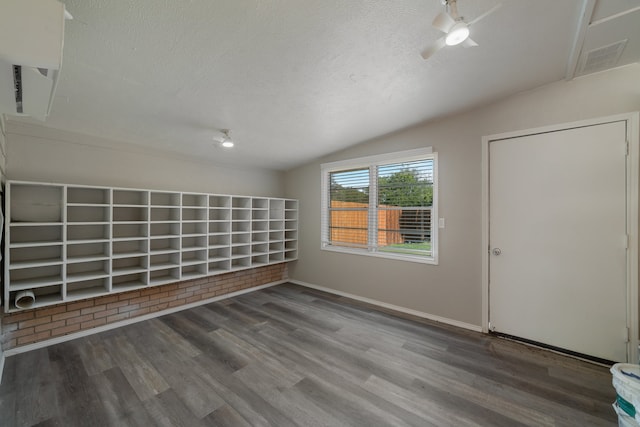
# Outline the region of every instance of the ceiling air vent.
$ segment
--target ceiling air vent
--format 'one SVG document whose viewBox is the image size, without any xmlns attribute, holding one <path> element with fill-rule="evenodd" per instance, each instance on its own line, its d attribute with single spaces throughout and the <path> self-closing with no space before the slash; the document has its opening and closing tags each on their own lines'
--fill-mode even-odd
<svg viewBox="0 0 640 427">
<path fill-rule="evenodd" d="M 584 59 L 582 62 L 582 66 L 579 72 L 580 75 L 584 75 L 613 68 L 617 65 L 628 39 L 625 39 L 609 45 L 588 51 L 583 55 Z"/>
</svg>

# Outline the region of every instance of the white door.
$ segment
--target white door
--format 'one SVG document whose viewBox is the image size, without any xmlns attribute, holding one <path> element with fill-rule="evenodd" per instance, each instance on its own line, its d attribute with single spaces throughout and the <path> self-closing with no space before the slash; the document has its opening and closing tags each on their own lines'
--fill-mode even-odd
<svg viewBox="0 0 640 427">
<path fill-rule="evenodd" d="M 627 361 L 626 198 L 626 122 L 620 121 L 489 142 L 489 316 L 491 328 L 497 332 L 612 361 Z"/>
</svg>

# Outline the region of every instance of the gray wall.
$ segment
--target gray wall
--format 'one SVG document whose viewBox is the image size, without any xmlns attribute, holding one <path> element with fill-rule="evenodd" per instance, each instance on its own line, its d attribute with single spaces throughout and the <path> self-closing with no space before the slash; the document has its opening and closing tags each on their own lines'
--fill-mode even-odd
<svg viewBox="0 0 640 427">
<path fill-rule="evenodd" d="M 79 134 L 49 129 L 40 126 L 12 121 L 7 124 L 7 158 L 6 173 L 7 179 L 108 186 L 229 194 L 283 197 L 283 173 L 264 169 L 227 167 L 173 153 L 151 150 L 133 145 Z"/>
<path fill-rule="evenodd" d="M 299 260 L 289 267 L 289 276 L 293 279 L 341 291 L 469 324 L 480 326 L 482 321 L 481 304 L 481 255 L 481 208 L 481 138 L 488 135 L 640 110 L 640 63 L 611 71 L 584 77 L 568 82 L 559 82 L 513 96 L 496 103 L 437 121 L 429 122 L 394 134 L 381 137 L 292 170 L 285 175 L 286 196 L 300 199 L 300 241 Z M 416 148 L 432 146 L 439 156 L 439 214 L 446 219 L 446 228 L 440 231 L 439 266 L 324 251 L 320 251 L 320 163 Z"/>
</svg>

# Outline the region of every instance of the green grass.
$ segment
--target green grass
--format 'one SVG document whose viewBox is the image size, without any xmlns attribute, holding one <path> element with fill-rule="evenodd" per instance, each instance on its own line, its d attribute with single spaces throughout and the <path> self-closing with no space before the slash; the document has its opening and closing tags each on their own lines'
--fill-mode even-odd
<svg viewBox="0 0 640 427">
<path fill-rule="evenodd" d="M 382 247 L 379 248 L 380 251 L 389 252 L 405 252 L 409 251 L 414 252 L 412 251 L 427 252 L 431 253 L 431 242 L 422 242 L 420 243 L 413 243 L 395 244 Z"/>
</svg>

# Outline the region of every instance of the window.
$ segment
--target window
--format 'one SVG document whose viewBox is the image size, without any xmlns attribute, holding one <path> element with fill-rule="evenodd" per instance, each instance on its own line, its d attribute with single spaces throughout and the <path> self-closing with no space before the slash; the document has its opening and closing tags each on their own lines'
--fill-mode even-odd
<svg viewBox="0 0 640 427">
<path fill-rule="evenodd" d="M 322 165 L 322 249 L 369 255 L 437 264 L 437 155 L 428 148 L 330 163 Z"/>
</svg>

